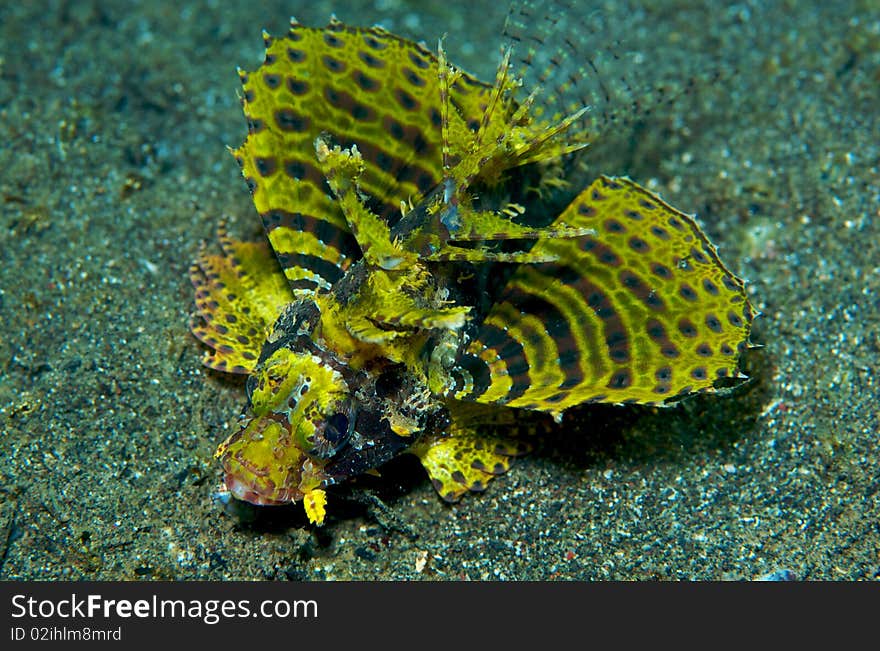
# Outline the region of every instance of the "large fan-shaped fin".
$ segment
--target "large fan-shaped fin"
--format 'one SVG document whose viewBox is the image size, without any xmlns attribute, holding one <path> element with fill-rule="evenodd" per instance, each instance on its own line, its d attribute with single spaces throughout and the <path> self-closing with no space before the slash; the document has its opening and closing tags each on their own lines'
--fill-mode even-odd
<svg viewBox="0 0 880 651">
<path fill-rule="evenodd" d="M 735 376 L 738 353 L 746 344 L 753 313 L 741 281 L 722 265 L 713 247 L 692 218 L 681 213 L 628 179 L 600 177 L 571 203 L 558 219 L 568 224 L 596 229 L 596 234 L 574 239 L 540 240 L 534 248 L 557 256 L 558 262 L 521 266 L 507 283 L 476 336 L 459 357 L 456 389 L 451 393 L 455 398 L 560 413 L 568 407 L 586 402 L 657 404 L 669 397 L 712 388 L 716 379 Z"/>
<path fill-rule="evenodd" d="M 274 39 L 266 35 L 267 50 L 264 64 L 254 73 L 241 73 L 244 86 L 244 106 L 250 133 L 244 144 L 234 152 L 252 189 L 255 205 L 263 220 L 270 241 L 293 288 L 299 294 L 328 289 L 361 254 L 339 206 L 330 193 L 315 157 L 315 139 L 321 135 L 344 148 L 356 145 L 364 160 L 364 171 L 358 183 L 367 196 L 369 209 L 392 225 L 399 217 L 401 202 L 417 200 L 442 180 L 441 103 L 437 58 L 425 48 L 377 28 L 354 28 L 334 20 L 326 29 L 315 29 L 293 24 L 287 38 Z M 463 73 L 451 88 L 450 138 L 462 142 L 478 127 L 482 111 L 479 105 L 490 87 Z"/>
<path fill-rule="evenodd" d="M 213 350 L 205 353 L 202 363 L 215 370 L 238 374 L 247 374 L 253 370 L 269 330 L 285 305 L 293 300 L 293 296 L 266 242 L 242 242 L 231 239 L 222 224 L 217 233 L 223 253 L 214 256 L 203 250 L 198 261 L 190 267 L 190 278 L 196 290 L 196 313 L 190 325 L 192 333 Z"/>
</svg>

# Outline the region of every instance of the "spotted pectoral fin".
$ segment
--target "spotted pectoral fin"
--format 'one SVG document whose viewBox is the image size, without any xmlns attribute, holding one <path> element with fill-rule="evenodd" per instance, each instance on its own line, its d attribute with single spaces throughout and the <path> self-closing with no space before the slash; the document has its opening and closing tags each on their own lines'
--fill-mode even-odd
<svg viewBox="0 0 880 651">
<path fill-rule="evenodd" d="M 420 460 L 437 492 L 447 502 L 457 502 L 467 491 L 480 492 L 485 490 L 490 480 L 508 470 L 514 458 L 528 451 L 528 443 L 511 438 L 481 434 L 477 430 L 460 429 L 448 436 L 430 437 L 421 441 L 410 449 Z"/>
<path fill-rule="evenodd" d="M 273 255 L 265 243 L 242 242 L 230 239 L 222 225 L 217 231 L 222 253 L 210 254 L 203 250 L 198 259 L 190 268 L 190 278 L 195 288 L 196 311 L 190 325 L 191 333 L 212 349 L 204 355 L 203 363 L 211 369 L 245 375 L 253 370 L 268 331 L 282 309 L 293 297 Z"/>
<path fill-rule="evenodd" d="M 442 180 L 438 58 L 423 47 L 377 28 L 354 28 L 333 20 L 325 29 L 313 29 L 294 22 L 286 38 L 266 37 L 265 63 L 256 72 L 241 72 L 244 108 L 250 131 L 245 143 L 233 152 L 252 191 L 254 203 L 287 278 L 295 293 L 326 291 L 362 255 L 337 199 L 331 195 L 315 154 L 315 141 L 319 136 L 346 149 L 355 145 L 363 158 L 363 171 L 357 182 L 370 211 L 391 226 L 399 219 L 401 202 L 417 201 Z M 488 86 L 463 73 L 450 93 L 457 109 L 452 116 L 452 132 L 463 142 L 479 118 Z"/>
<path fill-rule="evenodd" d="M 710 389 L 721 378 L 736 377 L 739 352 L 746 346 L 753 313 L 742 283 L 720 262 L 715 249 L 691 217 L 680 212 L 628 179 L 599 178 L 570 204 L 558 219 L 567 225 L 593 228 L 596 234 L 573 239 L 539 240 L 533 250 L 556 255 L 557 262 L 520 266 L 503 289 L 473 341 L 462 352 L 457 361 L 455 398 L 543 411 L 558 415 L 568 407 L 587 402 L 659 404 L 667 398 Z"/>
</svg>

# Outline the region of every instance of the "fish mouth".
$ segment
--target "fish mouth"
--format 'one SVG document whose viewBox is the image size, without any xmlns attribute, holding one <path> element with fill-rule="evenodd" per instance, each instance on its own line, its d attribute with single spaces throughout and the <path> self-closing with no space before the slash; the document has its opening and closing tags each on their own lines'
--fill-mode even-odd
<svg viewBox="0 0 880 651">
<path fill-rule="evenodd" d="M 261 506 L 276 506 L 301 501 L 305 495 L 321 486 L 327 478 L 324 469 L 327 461 L 313 457 L 299 447 L 287 420 L 273 415 L 267 416 L 257 416 L 242 423 L 242 427 L 219 446 L 215 455 L 222 465 L 225 486 L 230 495 L 238 500 Z"/>
<path fill-rule="evenodd" d="M 232 472 L 226 472 L 224 478 L 224 482 L 226 489 L 230 492 L 232 496 L 239 500 L 260 506 L 279 506 L 291 503 L 302 499 L 302 494 L 295 495 L 298 491 L 286 490 L 288 491 L 275 491 L 273 495 L 268 495 L 261 493 L 259 488 L 253 484 L 244 480 L 241 476 L 237 475 Z"/>
<path fill-rule="evenodd" d="M 225 488 L 236 499 L 256 505 L 280 505 L 302 500 L 305 491 L 299 486 L 303 482 L 305 468 L 310 466 L 307 455 L 295 445 L 290 432 L 290 425 L 280 419 L 268 417 L 257 417 L 244 422 L 241 428 L 219 446 L 216 455 L 223 467 Z"/>
</svg>

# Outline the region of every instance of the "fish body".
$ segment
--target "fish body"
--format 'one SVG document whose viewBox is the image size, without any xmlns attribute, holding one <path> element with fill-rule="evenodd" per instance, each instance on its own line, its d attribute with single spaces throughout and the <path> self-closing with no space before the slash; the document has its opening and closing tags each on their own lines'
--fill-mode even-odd
<svg viewBox="0 0 880 651">
<path fill-rule="evenodd" d="M 355 28 L 334 20 L 322 30 L 293 23 L 285 39 L 266 37 L 266 59 L 258 71 L 241 74 L 249 137 L 235 152 L 267 235 L 267 242 L 237 242 L 220 229 L 220 254 L 203 253 L 189 271 L 197 292 L 193 333 L 209 347 L 204 363 L 215 370 L 246 375 L 248 403 L 240 428 L 217 448 L 226 487 L 236 499 L 267 505 L 302 501 L 311 522 L 324 522 L 327 487 L 373 470 L 402 452 L 417 454 L 443 499 L 454 501 L 469 490 L 480 491 L 529 447 L 528 438 L 509 436 L 519 430 L 552 427 L 568 408 L 587 403 L 663 404 L 691 393 L 712 390 L 720 380 L 737 377 L 737 358 L 746 345 L 753 313 L 741 281 L 726 268 L 695 221 L 627 178 L 599 177 L 559 211 L 548 207 L 535 187 L 560 184 L 553 162 L 589 144 L 590 136 L 579 127 L 584 110 L 547 117 L 536 105 L 536 93 L 517 101 L 520 84 L 505 54 L 491 85 L 450 66 L 441 47 L 437 53 L 378 28 Z"/>
</svg>

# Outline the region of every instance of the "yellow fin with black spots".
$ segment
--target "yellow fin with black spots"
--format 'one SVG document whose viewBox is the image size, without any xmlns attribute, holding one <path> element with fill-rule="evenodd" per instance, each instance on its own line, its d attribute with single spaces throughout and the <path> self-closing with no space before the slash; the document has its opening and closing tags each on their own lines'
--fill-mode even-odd
<svg viewBox="0 0 880 651">
<path fill-rule="evenodd" d="M 685 215 L 628 179 L 601 177 L 580 194 L 557 219 L 569 225 L 593 228 L 596 234 L 572 239 L 539 239 L 531 252 L 555 255 L 557 262 L 521 266 L 502 290 L 476 336 L 457 359 L 456 386 L 451 395 L 458 399 L 543 411 L 558 417 L 568 407 L 591 402 L 662 404 L 668 398 L 713 389 L 716 380 L 737 377 L 738 356 L 747 344 L 753 313 L 742 282 L 722 264 L 714 248 L 692 217 Z"/>
<path fill-rule="evenodd" d="M 497 436 L 467 422 L 470 418 L 466 416 L 461 419 L 464 424 L 456 422 L 454 416 L 447 435 L 432 436 L 421 440 L 409 450 L 419 458 L 438 494 L 447 502 L 457 502 L 467 491 L 480 492 L 486 490 L 489 480 L 508 471 L 514 458 L 528 452 L 531 447 L 525 440 L 509 436 Z"/>
<path fill-rule="evenodd" d="M 218 238 L 221 248 L 221 254 L 210 254 L 203 250 L 197 262 L 190 266 L 189 274 L 196 291 L 195 297 L 196 309 L 190 324 L 192 334 L 212 349 L 204 354 L 203 364 L 214 370 L 236 374 L 248 374 L 253 370 L 270 329 L 284 306 L 293 300 L 293 296 L 270 249 L 265 242 L 244 242 L 232 240 L 222 224 L 218 229 Z"/>
<path fill-rule="evenodd" d="M 243 88 L 243 105 L 250 132 L 244 144 L 233 152 L 246 178 L 269 240 L 296 295 L 327 291 L 362 254 L 337 198 L 328 193 L 325 177 L 316 159 L 315 142 L 318 137 L 346 149 L 356 145 L 364 163 L 357 182 L 370 211 L 391 226 L 400 218 L 400 202 L 417 202 L 442 180 L 441 106 L 437 57 L 422 46 L 391 34 L 380 27 L 358 28 L 333 20 L 324 30 L 293 23 L 286 38 L 266 37 L 265 63 L 255 72 L 240 72 Z M 489 86 L 464 73 L 448 91 L 456 108 L 449 117 L 448 134 L 456 143 L 467 143 L 478 125 Z"/>
</svg>

